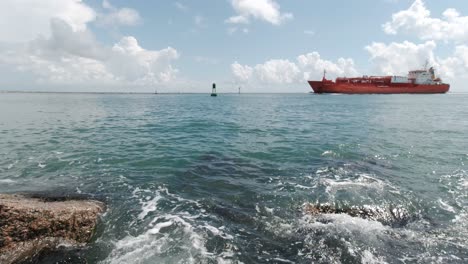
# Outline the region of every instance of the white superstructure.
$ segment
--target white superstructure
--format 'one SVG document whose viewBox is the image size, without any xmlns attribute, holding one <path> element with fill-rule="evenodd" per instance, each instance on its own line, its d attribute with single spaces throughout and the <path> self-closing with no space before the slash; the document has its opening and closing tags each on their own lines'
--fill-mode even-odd
<svg viewBox="0 0 468 264">
<path fill-rule="evenodd" d="M 391 82 L 394 83 L 404 83 L 425 84 L 440 84 L 441 82 L 440 78 L 436 78 L 434 69 L 432 67 L 428 70 L 418 70 L 410 71 L 407 77 L 401 76 L 392 76 Z"/>
</svg>

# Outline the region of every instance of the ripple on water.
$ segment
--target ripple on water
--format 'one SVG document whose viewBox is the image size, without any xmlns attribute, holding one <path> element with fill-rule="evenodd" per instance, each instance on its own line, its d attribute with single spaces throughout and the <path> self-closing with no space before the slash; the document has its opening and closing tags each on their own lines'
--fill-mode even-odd
<svg viewBox="0 0 468 264">
<path fill-rule="evenodd" d="M 11 179 L 0 179 L 0 183 L 3 184 L 14 184 L 18 181 Z"/>
<path fill-rule="evenodd" d="M 466 116 L 466 96 L 329 96 L 277 95 L 224 95 L 215 101 L 204 95 L 55 95 L 11 94 L 0 97 L 2 136 L 0 143 L 0 186 L 4 192 L 68 187 L 72 191 L 108 196 L 109 210 L 104 217 L 103 235 L 85 251 L 91 264 L 96 259 L 108 263 L 315 263 L 464 263 L 468 258 L 468 179 L 466 171 L 466 134 L 468 123 L 460 121 Z M 360 206 L 399 206 L 419 216 L 405 226 L 392 227 L 375 221 L 334 214 L 313 217 L 300 210 L 302 204 L 315 201 Z M 11 108 L 18 112 L 12 117 Z"/>
</svg>

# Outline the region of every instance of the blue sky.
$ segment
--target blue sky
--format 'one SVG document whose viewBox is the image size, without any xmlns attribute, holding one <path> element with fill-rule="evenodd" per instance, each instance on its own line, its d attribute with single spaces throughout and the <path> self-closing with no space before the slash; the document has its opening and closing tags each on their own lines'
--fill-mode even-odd
<svg viewBox="0 0 468 264">
<path fill-rule="evenodd" d="M 239 85 L 252 92 L 308 92 L 307 79 L 319 78 L 323 68 L 327 68 L 331 76 L 373 74 L 403 74 L 409 69 L 422 66 L 426 59 L 440 68 L 441 77 L 452 83 L 452 90 L 463 91 L 462 83 L 468 68 L 468 31 L 461 27 L 467 20 L 468 1 L 406 0 L 313 1 L 259 0 L 180 1 L 66 0 L 22 1 L 6 0 L 0 4 L 0 16 L 4 17 L 0 27 L 0 46 L 4 50 L 0 55 L 0 72 L 7 76 L 0 83 L 3 90 L 120 91 L 151 91 L 155 89 L 170 92 L 203 92 L 214 80 L 227 92 L 235 91 Z M 247 23 L 228 23 L 233 16 Z M 33 7 L 28 12 L 28 1 Z"/>
</svg>

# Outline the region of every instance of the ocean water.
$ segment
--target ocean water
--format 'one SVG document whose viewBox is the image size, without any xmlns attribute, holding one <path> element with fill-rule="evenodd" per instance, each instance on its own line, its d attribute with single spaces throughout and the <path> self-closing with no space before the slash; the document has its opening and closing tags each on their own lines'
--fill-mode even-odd
<svg viewBox="0 0 468 264">
<path fill-rule="evenodd" d="M 383 95 L 241 94 L 221 95 L 216 98 L 205 95 L 33 94 L 4 94 L 0 95 L 0 193 L 43 192 L 86 195 L 106 201 L 108 208 L 98 228 L 98 237 L 86 248 L 43 259 L 41 263 L 178 263 L 468 263 L 468 95 L 458 94 L 434 95 Z M 349 206 L 365 206 L 379 208 L 402 208 L 412 216 L 408 222 L 392 225 L 342 214 L 309 215 L 304 210 L 305 205 L 318 202 Z"/>
</svg>

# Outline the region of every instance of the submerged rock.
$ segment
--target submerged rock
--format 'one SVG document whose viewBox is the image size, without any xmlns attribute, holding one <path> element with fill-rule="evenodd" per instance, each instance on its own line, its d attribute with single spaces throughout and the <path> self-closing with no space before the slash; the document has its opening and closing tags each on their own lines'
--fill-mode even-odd
<svg viewBox="0 0 468 264">
<path fill-rule="evenodd" d="M 400 207 L 388 208 L 383 208 L 376 206 L 349 207 L 341 208 L 328 204 L 306 204 L 304 208 L 305 212 L 312 215 L 317 216 L 325 214 L 345 214 L 349 215 L 353 217 L 357 217 L 369 220 L 381 222 L 382 224 L 397 227 L 406 225 L 410 221 L 414 218 L 406 209 Z"/>
<path fill-rule="evenodd" d="M 99 215 L 105 211 L 105 206 L 102 202 L 91 200 L 74 200 L 65 197 L 59 198 L 41 198 L 22 195 L 12 195 L 0 194 L 0 263 L 21 263 L 32 259 L 43 254 L 47 251 L 52 251 L 62 246 L 66 246 L 77 247 L 82 246 L 89 242 L 93 236 Z"/>
</svg>

